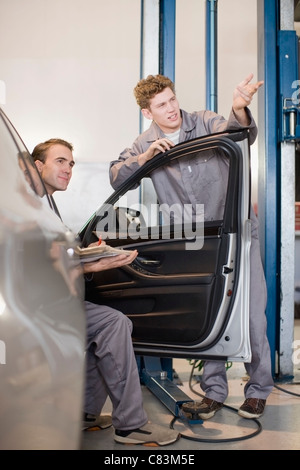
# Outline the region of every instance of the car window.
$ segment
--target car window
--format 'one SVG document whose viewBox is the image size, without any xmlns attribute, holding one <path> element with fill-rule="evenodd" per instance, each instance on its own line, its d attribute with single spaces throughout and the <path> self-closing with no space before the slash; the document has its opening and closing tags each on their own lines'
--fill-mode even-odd
<svg viewBox="0 0 300 470">
<path fill-rule="evenodd" d="M 190 151 L 178 150 L 177 155 L 168 165 L 168 171 L 175 175 L 171 190 L 161 178 L 161 165 L 144 176 L 132 180 L 124 194 L 120 193 L 120 198 L 115 193 L 115 200 L 103 205 L 96 214 L 92 225 L 95 236 L 108 240 L 117 239 L 121 240 L 154 239 L 161 237 L 165 239 L 181 233 L 187 239 L 203 235 L 204 223 L 217 222 L 222 226 L 227 198 L 231 198 L 232 204 L 236 204 L 234 196 L 234 185 L 227 195 L 228 179 L 228 169 L 230 162 L 226 152 L 219 148 L 200 149 L 191 147 Z M 182 194 L 179 186 L 176 194 L 177 174 L 181 171 L 189 171 L 189 162 L 193 163 L 194 171 L 187 175 L 186 179 L 190 185 L 193 198 L 188 194 Z M 207 182 L 202 176 L 201 166 L 210 160 L 212 164 L 212 172 Z M 218 191 L 216 194 L 216 185 L 211 185 L 211 181 L 218 181 Z"/>
</svg>

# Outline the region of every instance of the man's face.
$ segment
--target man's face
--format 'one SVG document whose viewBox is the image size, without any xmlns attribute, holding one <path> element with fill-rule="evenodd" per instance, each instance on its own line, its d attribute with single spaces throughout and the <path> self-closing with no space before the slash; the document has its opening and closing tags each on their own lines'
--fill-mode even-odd
<svg viewBox="0 0 300 470">
<path fill-rule="evenodd" d="M 56 191 L 66 191 L 72 175 L 72 170 L 75 163 L 73 159 L 72 151 L 64 145 L 59 144 L 55 144 L 47 151 L 45 163 L 38 160 L 35 162 L 38 169 L 45 184 L 48 194 L 51 195 Z"/>
<path fill-rule="evenodd" d="M 159 93 L 154 97 L 150 100 L 150 109 L 142 109 L 142 112 L 145 118 L 155 121 L 164 133 L 172 133 L 179 129 L 181 125 L 181 117 L 180 113 L 179 104 L 175 95 L 170 88 L 167 88 L 160 93 Z"/>
</svg>

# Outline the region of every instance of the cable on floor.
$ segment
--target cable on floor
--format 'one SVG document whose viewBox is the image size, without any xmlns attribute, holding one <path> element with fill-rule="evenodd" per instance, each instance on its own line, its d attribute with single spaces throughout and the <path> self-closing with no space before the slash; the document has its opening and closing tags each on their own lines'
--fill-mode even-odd
<svg viewBox="0 0 300 470">
<path fill-rule="evenodd" d="M 180 433 L 182 438 L 189 440 L 198 442 L 213 443 L 233 442 L 245 440 L 253 437 L 257 435 L 262 431 L 262 427 L 260 422 L 256 419 L 255 418 L 251 420 L 256 423 L 258 428 L 253 433 L 243 436 L 234 438 L 216 439 L 199 438 L 187 435 L 183 433 Z M 174 430 L 174 423 L 179 419 L 178 417 L 174 417 L 170 423 L 170 428 Z"/>
<path fill-rule="evenodd" d="M 283 388 L 278 386 L 279 385 L 274 384 L 274 388 L 278 389 L 279 390 L 284 392 L 285 393 L 298 397 L 300 397 L 300 394 L 292 392 Z M 290 383 L 286 384 L 288 385 L 300 385 L 300 383 L 298 382 L 292 382 Z"/>
<path fill-rule="evenodd" d="M 253 432 L 247 435 L 241 436 L 242 437 L 219 439 L 215 439 L 199 438 L 191 436 L 181 433 L 181 437 L 192 441 L 210 443 L 235 442 L 245 440 L 253 437 L 259 434 L 262 430 L 262 426 L 258 419 L 252 417 L 251 421 L 257 425 L 257 429 Z M 202 361 L 198 362 L 196 361 L 192 364 L 191 360 L 192 368 L 189 380 L 189 387 L 192 392 L 197 395 L 203 398 L 205 397 L 194 390 L 191 383 L 193 375 L 193 373 L 196 367 L 199 371 L 203 366 Z M 171 421 L 169 427 L 174 430 L 174 423 L 180 418 L 174 417 Z M 223 407 L 231 411 L 238 412 L 238 410 L 234 408 L 224 404 Z M 226 364 L 226 369 L 231 367 L 232 363 L 228 363 L 230 364 Z"/>
</svg>

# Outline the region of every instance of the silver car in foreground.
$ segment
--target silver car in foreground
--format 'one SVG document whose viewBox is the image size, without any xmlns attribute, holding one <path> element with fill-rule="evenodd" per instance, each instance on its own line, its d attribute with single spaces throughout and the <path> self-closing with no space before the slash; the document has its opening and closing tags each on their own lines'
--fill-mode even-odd
<svg viewBox="0 0 300 470">
<path fill-rule="evenodd" d="M 0 109 L 0 281 L 0 450 L 79 449 L 80 443 L 84 371 L 85 318 L 82 302 L 84 286 L 79 264 L 74 254 L 74 248 L 77 243 L 75 236 L 66 228 L 51 208 L 51 202 L 46 195 L 42 182 L 24 144 L 2 110 Z"/>
</svg>

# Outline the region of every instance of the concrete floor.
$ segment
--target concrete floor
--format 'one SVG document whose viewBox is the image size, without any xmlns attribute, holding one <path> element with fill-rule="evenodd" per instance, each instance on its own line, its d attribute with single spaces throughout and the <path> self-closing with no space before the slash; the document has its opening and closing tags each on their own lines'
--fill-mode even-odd
<svg viewBox="0 0 300 470">
<path fill-rule="evenodd" d="M 264 414 L 259 420 L 249 420 L 239 417 L 237 413 L 238 408 L 244 402 L 243 388 L 247 379 L 243 363 L 234 363 L 228 371 L 229 395 L 224 407 L 211 419 L 199 424 L 190 424 L 180 419 L 172 423 L 174 416 L 145 386 L 142 386 L 144 403 L 150 421 L 169 427 L 171 425 L 182 433 L 181 439 L 174 444 L 164 447 L 126 446 L 115 443 L 113 438 L 114 432 L 113 428 L 99 431 L 86 431 L 82 433 L 81 450 L 101 450 L 104 458 L 108 458 L 120 456 L 140 455 L 139 451 L 161 454 L 170 453 L 176 455 L 177 451 L 197 457 L 200 450 L 300 450 L 300 363 L 294 365 L 294 377 L 290 383 L 276 383 L 267 403 Z M 199 400 L 201 391 L 198 382 L 199 374 L 196 369 L 192 375 L 192 367 L 186 359 L 173 359 L 173 366 L 182 385 L 177 385 L 192 399 Z M 295 340 L 300 340 L 300 321 L 298 318 L 295 322 Z M 111 412 L 111 406 L 108 401 L 103 412 Z M 146 454 L 142 454 L 140 458 L 141 462 L 145 462 Z M 300 361 L 300 352 L 297 356 L 298 362 Z"/>
</svg>

